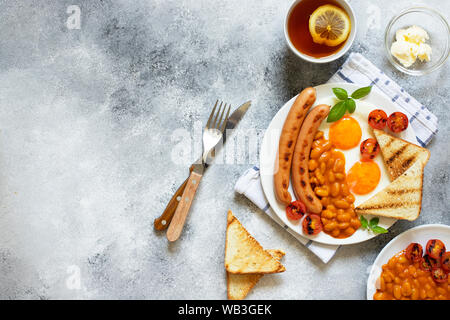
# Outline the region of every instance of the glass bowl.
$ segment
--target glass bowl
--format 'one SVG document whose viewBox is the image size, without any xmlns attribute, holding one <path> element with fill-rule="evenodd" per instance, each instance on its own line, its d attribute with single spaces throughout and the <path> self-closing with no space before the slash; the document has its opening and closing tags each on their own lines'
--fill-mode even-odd
<svg viewBox="0 0 450 320">
<path fill-rule="evenodd" d="M 440 68 L 445 62 L 449 55 L 450 47 L 449 41 L 450 33 L 450 28 L 444 17 L 439 13 L 431 8 L 423 7 L 412 7 L 403 11 L 392 19 L 387 26 L 385 34 L 385 49 L 387 57 L 394 67 L 403 72 L 410 75 L 418 76 L 430 73 Z M 397 30 L 406 28 L 413 25 L 416 25 L 422 28 L 428 33 L 429 37 L 426 43 L 430 45 L 432 49 L 431 60 L 427 62 L 422 62 L 418 59 L 414 64 L 407 68 L 402 65 L 390 52 L 391 45 L 395 40 L 395 35 Z"/>
</svg>

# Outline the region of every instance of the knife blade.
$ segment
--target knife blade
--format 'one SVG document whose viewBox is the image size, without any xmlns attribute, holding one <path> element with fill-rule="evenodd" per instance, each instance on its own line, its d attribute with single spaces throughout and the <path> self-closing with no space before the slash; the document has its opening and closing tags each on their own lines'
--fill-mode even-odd
<svg viewBox="0 0 450 320">
<path fill-rule="evenodd" d="M 250 106 L 251 105 L 251 101 L 247 101 L 235 110 L 229 118 L 226 124 L 226 128 L 223 135 L 223 142 L 225 142 L 227 133 L 227 129 L 234 129 L 239 122 L 245 114 Z"/>
<path fill-rule="evenodd" d="M 177 208 L 179 200 L 185 189 L 188 178 L 183 183 L 177 190 L 172 198 L 171 198 L 162 215 L 154 220 L 154 228 L 157 230 L 165 230 L 169 225 Z M 250 106 L 252 101 L 247 101 L 237 108 L 229 117 L 226 124 L 226 128 L 223 134 L 223 144 L 225 143 L 228 129 L 234 129 L 239 122 L 245 114 Z M 195 164 L 201 163 L 201 157 L 193 163 L 190 167 L 191 172 L 194 168 Z M 209 166 L 208 163 L 204 163 L 204 170 Z M 214 157 L 214 154 L 211 156 Z"/>
</svg>

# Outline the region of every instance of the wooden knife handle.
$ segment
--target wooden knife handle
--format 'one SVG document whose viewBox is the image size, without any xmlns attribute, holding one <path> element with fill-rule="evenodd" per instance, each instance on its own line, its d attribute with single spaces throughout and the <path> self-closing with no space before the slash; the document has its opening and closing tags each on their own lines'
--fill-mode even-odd
<svg viewBox="0 0 450 320">
<path fill-rule="evenodd" d="M 178 239 L 182 231 L 194 197 L 199 184 L 202 177 L 203 176 L 192 171 L 187 181 L 186 186 L 169 227 L 166 235 L 168 240 L 172 242 Z"/>
<path fill-rule="evenodd" d="M 177 190 L 173 196 L 170 200 L 164 211 L 160 217 L 155 219 L 154 222 L 154 228 L 157 230 L 161 231 L 167 229 L 172 219 L 178 205 L 179 201 L 178 199 L 182 199 L 181 198 L 187 183 L 188 179 L 188 177 L 183 183 Z M 193 165 L 191 165 L 189 169 L 191 173 L 193 169 Z"/>
<path fill-rule="evenodd" d="M 177 190 L 173 196 L 170 200 L 162 215 L 154 220 L 154 228 L 157 230 L 166 230 L 169 225 L 171 221 L 179 203 L 179 199 L 181 199 L 181 197 L 185 189 L 188 179 L 188 177 L 183 183 Z"/>
</svg>

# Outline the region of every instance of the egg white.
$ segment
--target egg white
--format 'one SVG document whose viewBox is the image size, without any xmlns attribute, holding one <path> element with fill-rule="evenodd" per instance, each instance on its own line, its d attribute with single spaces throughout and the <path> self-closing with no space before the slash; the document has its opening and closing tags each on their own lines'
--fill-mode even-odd
<svg viewBox="0 0 450 320">
<path fill-rule="evenodd" d="M 361 159 L 360 152 L 360 146 L 363 141 L 369 138 L 375 138 L 372 129 L 368 123 L 368 114 L 375 109 L 383 109 L 382 107 L 376 106 L 366 102 L 358 100 L 356 103 L 356 109 L 350 116 L 357 120 L 361 128 L 362 136 L 358 145 L 352 149 L 346 150 L 336 149 L 343 153 L 345 157 L 345 169 L 347 174 L 352 166 Z M 363 195 L 354 194 L 355 198 L 355 207 L 362 203 L 383 189 L 390 184 L 390 179 L 381 154 L 381 152 L 375 157 L 374 161 L 378 164 L 381 173 L 380 180 L 376 188 L 370 193 Z M 325 119 L 320 125 L 319 130 L 324 132 L 325 138 L 329 140 L 329 130 L 332 123 L 328 123 Z M 325 98 L 321 103 L 329 104 L 331 107 L 339 101 L 334 98 L 329 98 L 328 101 Z"/>
</svg>

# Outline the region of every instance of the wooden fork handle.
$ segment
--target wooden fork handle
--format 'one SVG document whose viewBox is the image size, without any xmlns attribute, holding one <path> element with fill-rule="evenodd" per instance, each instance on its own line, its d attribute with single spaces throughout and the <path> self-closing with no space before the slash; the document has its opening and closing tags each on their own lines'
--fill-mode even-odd
<svg viewBox="0 0 450 320">
<path fill-rule="evenodd" d="M 172 242 L 178 239 L 182 231 L 194 197 L 202 176 L 196 172 L 192 171 L 187 181 L 187 183 L 181 199 L 178 205 L 172 220 L 167 231 L 166 235 L 168 240 Z"/>
</svg>

